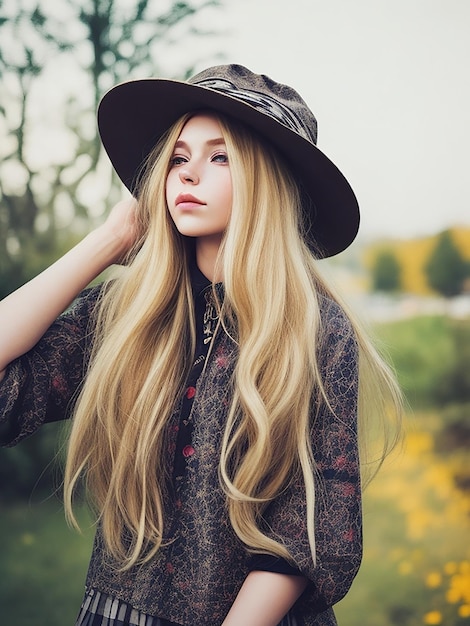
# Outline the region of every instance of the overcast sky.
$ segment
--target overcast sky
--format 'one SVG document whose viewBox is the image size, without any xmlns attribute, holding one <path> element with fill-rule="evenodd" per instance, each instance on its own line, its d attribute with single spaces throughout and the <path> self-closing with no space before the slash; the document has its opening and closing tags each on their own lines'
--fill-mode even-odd
<svg viewBox="0 0 470 626">
<path fill-rule="evenodd" d="M 362 209 L 362 234 L 366 236 L 387 235 L 405 237 L 433 233 L 452 225 L 470 225 L 470 0 L 225 0 L 226 8 L 220 11 L 220 26 L 226 30 L 223 48 L 227 62 L 237 62 L 296 88 L 312 108 L 319 121 L 319 146 L 343 171 L 355 190 Z"/>
</svg>

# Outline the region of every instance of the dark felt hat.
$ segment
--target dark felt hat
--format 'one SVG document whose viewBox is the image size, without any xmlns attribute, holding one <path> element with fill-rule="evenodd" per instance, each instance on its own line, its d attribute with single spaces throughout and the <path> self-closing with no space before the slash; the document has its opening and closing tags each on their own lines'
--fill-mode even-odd
<svg viewBox="0 0 470 626">
<path fill-rule="evenodd" d="M 300 186 L 305 202 L 305 215 L 306 227 L 316 244 L 315 251 L 324 257 L 333 256 L 348 247 L 356 236 L 359 225 L 359 207 L 354 193 L 341 171 L 316 147 L 317 123 L 312 112 L 297 92 L 289 86 L 278 83 L 264 75 L 257 75 L 241 65 L 221 65 L 204 70 L 185 82 L 155 78 L 129 81 L 115 86 L 103 96 L 98 109 L 98 126 L 102 142 L 117 173 L 125 185 L 133 192 L 142 164 L 157 141 L 177 119 L 185 113 L 200 110 L 213 110 L 227 115 L 253 129 L 277 148 L 289 165 Z"/>
</svg>

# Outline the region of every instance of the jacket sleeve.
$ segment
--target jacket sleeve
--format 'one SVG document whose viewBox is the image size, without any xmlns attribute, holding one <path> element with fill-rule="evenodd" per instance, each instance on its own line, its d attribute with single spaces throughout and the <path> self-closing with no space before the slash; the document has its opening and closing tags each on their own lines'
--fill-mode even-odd
<svg viewBox="0 0 470 626">
<path fill-rule="evenodd" d="M 294 566 L 311 581 L 296 607 L 303 613 L 315 614 L 323 611 L 337 602 L 346 594 L 359 568 L 362 555 L 362 530 L 361 497 L 357 427 L 358 357 L 356 340 L 350 323 L 340 308 L 334 303 L 330 303 L 324 313 L 324 339 L 320 357 L 320 363 L 330 407 L 323 403 L 318 411 L 312 410 L 311 429 L 311 441 L 316 470 L 315 518 L 316 562 L 314 563 L 307 535 L 306 518 L 305 488 L 301 479 L 294 482 L 268 507 L 264 517 L 271 534 L 285 545 L 292 557 Z"/>
<path fill-rule="evenodd" d="M 13 446 L 36 431 L 43 423 L 56 421 L 68 418 L 73 407 L 73 402 L 78 392 L 86 370 L 93 331 L 92 327 L 93 311 L 101 287 L 94 287 L 86 290 L 79 295 L 70 308 L 55 321 L 36 345 L 28 352 L 8 365 L 4 379 L 0 384 L 0 445 Z"/>
</svg>

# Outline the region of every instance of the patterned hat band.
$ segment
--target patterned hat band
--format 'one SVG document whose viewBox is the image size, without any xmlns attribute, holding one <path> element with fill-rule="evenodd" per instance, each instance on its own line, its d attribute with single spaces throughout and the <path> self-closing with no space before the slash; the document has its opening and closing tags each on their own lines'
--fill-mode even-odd
<svg viewBox="0 0 470 626">
<path fill-rule="evenodd" d="M 242 89 L 231 82 L 227 80 L 213 78 L 200 81 L 190 81 L 192 84 L 214 90 L 234 98 L 250 105 L 262 113 L 276 120 L 311 143 L 316 144 L 317 140 L 317 127 L 316 120 L 312 119 L 312 127 L 308 126 L 290 109 L 281 102 L 267 94 L 252 90 Z"/>
</svg>

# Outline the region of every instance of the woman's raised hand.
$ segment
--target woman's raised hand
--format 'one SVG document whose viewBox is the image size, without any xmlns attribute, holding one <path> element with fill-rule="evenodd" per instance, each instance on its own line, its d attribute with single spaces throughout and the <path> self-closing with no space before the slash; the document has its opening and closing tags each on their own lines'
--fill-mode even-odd
<svg viewBox="0 0 470 626">
<path fill-rule="evenodd" d="M 117 203 L 104 223 L 86 236 L 83 240 L 47 269 L 0 302 L 0 381 L 7 364 L 33 347 L 57 317 L 66 309 L 79 293 L 107 267 L 124 259 L 136 241 L 137 233 L 136 209 L 137 203 L 135 199 L 127 199 Z"/>
<path fill-rule="evenodd" d="M 131 250 L 139 235 L 139 231 L 136 220 L 137 202 L 134 198 L 129 198 L 120 201 L 113 207 L 104 223 L 98 229 L 107 234 L 116 244 L 116 250 L 113 261 L 118 263 L 124 259 L 127 253 Z"/>
</svg>

